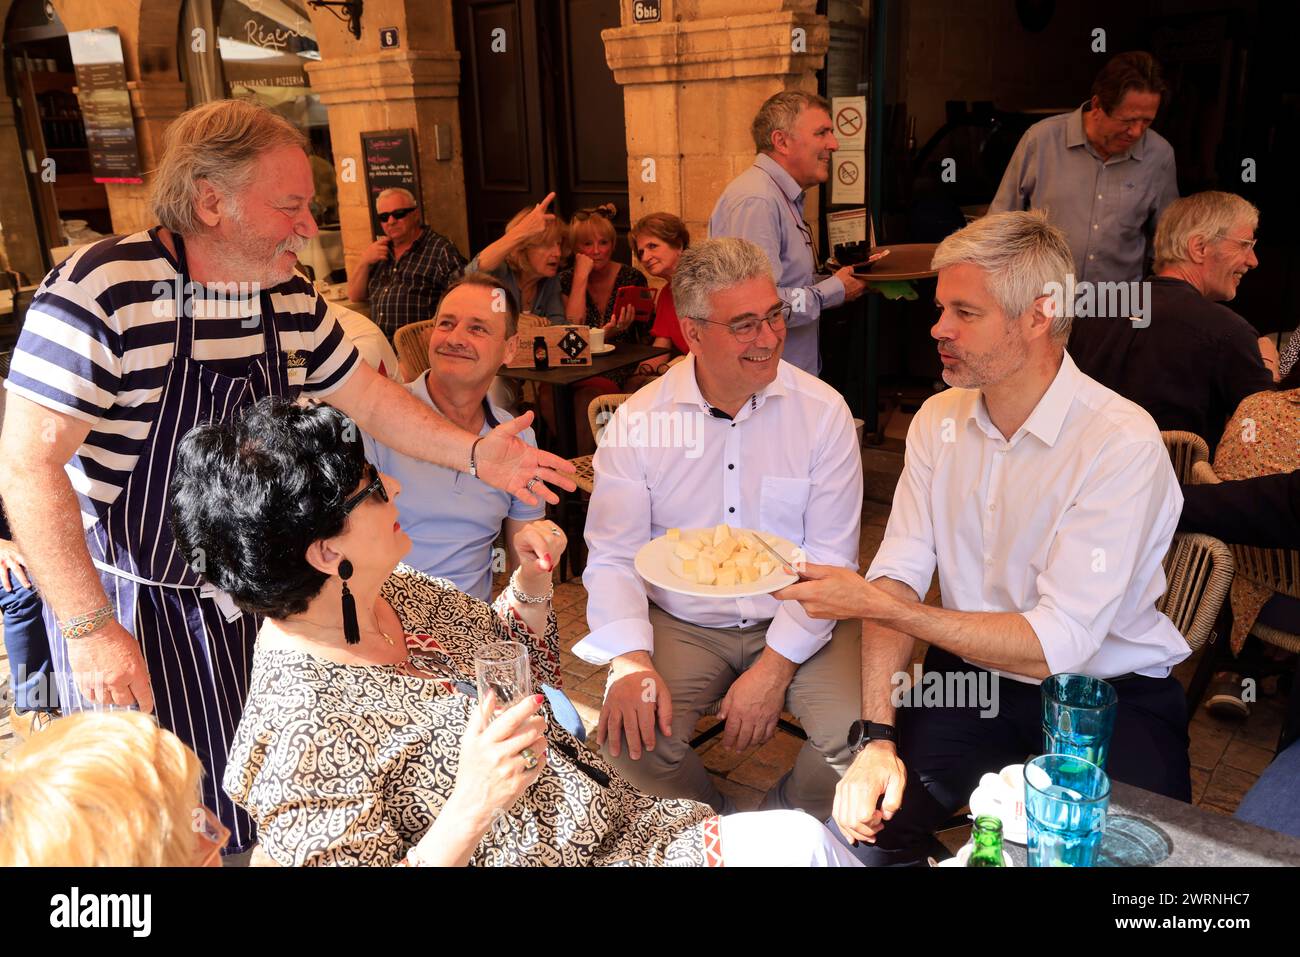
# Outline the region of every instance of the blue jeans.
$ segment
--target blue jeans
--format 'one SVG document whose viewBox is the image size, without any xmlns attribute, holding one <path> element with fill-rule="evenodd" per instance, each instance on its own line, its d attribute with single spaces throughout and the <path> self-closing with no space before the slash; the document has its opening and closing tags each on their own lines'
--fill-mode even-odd
<svg viewBox="0 0 1300 957">
<path fill-rule="evenodd" d="M 1275 758 L 1243 799 L 1234 816 L 1250 823 L 1294 836 L 1300 837 L 1300 810 L 1297 806 L 1295 796 L 1300 785 L 1300 744 L 1293 744 Z"/>
<path fill-rule="evenodd" d="M 14 591 L 6 591 L 0 582 L 0 611 L 3 615 L 4 644 L 8 655 L 16 711 L 57 711 L 57 695 L 51 672 L 50 648 L 42 616 L 42 602 L 37 592 L 12 581 Z"/>
</svg>

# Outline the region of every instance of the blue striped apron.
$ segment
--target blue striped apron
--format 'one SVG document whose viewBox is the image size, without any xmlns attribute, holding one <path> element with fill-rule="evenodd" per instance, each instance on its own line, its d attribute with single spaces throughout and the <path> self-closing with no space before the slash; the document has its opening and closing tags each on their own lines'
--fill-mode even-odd
<svg viewBox="0 0 1300 957">
<path fill-rule="evenodd" d="M 286 357 L 279 348 L 270 296 L 265 290 L 259 294 L 265 353 L 250 359 L 246 376 L 236 378 L 218 373 L 192 358 L 195 323 L 183 240 L 173 232 L 179 279 L 174 353 L 147 444 L 119 496 L 86 533 L 88 547 L 118 620 L 139 642 L 150 674 L 158 721 L 196 751 L 204 766 L 203 800 L 232 832 L 227 851 L 232 854 L 251 847 L 256 838 L 251 820 L 221 790 L 228 752 L 247 695 L 254 641 L 261 620 L 237 610 L 226 595 L 204 584 L 178 551 L 168 518 L 167 498 L 176 444 L 193 427 L 215 421 L 230 421 L 259 399 L 271 395 L 292 397 L 300 389 L 289 387 Z M 68 664 L 67 646 L 46 605 L 45 619 L 52 641 L 52 659 L 64 712 L 102 708 L 82 699 Z"/>
</svg>

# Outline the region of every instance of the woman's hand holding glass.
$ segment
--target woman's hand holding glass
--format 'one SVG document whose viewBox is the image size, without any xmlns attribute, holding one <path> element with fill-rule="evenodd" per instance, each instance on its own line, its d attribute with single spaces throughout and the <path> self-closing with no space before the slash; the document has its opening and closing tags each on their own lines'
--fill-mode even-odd
<svg viewBox="0 0 1300 957">
<path fill-rule="evenodd" d="M 493 717 L 498 708 L 497 696 L 490 691 L 474 708 L 461 743 L 458 775 L 448 807 L 456 806 L 472 818 L 474 828 L 485 834 L 499 813 L 507 811 L 539 777 L 546 764 L 545 718 L 538 713 L 544 698 L 541 694 L 527 696 Z M 535 758 L 531 761 L 523 754 L 527 748 Z"/>
</svg>

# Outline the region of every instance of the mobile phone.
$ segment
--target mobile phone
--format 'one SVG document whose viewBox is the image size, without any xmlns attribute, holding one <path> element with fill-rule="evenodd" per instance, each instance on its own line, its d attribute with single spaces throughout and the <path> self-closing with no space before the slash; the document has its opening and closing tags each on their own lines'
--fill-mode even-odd
<svg viewBox="0 0 1300 957">
<path fill-rule="evenodd" d="M 623 286 L 618 289 L 611 315 L 614 319 L 620 316 L 627 306 L 632 306 L 635 311 L 634 321 L 649 322 L 653 320 L 656 295 L 654 290 L 640 286 Z"/>
</svg>

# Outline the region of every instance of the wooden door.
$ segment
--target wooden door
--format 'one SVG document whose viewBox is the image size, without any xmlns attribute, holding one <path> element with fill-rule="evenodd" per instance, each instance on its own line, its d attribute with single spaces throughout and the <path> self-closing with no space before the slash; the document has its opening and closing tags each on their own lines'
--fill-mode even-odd
<svg viewBox="0 0 1300 957">
<path fill-rule="evenodd" d="M 619 25 L 618 6 L 605 0 L 455 0 L 456 36 L 462 59 L 460 102 L 469 230 L 473 253 L 501 236 L 506 222 L 522 207 L 556 191 L 555 209 L 567 218 L 577 209 L 612 201 L 620 211 L 616 224 L 624 234 L 627 227 L 627 162 L 622 93 L 607 65 L 600 30 Z"/>
</svg>

